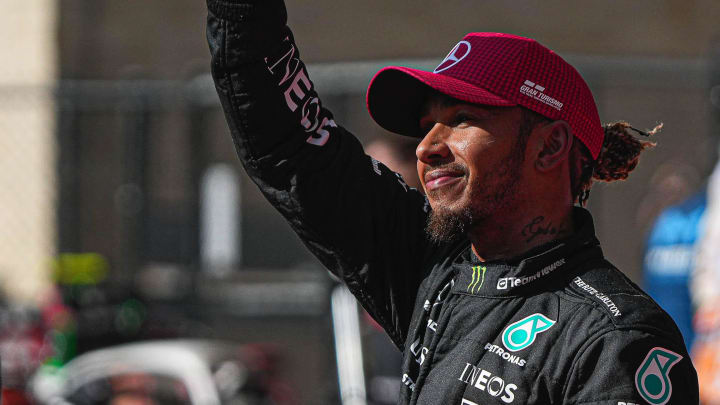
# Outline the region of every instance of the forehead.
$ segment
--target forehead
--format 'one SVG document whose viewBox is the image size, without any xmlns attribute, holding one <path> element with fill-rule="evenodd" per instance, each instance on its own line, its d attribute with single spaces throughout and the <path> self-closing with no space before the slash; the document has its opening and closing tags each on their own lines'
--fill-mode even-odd
<svg viewBox="0 0 720 405">
<path fill-rule="evenodd" d="M 490 112 L 496 112 L 509 109 L 506 107 L 499 107 L 472 103 L 451 97 L 447 95 L 437 92 L 432 92 L 427 96 L 422 104 L 421 111 L 421 117 L 429 114 L 434 110 L 442 110 L 460 105 L 464 105 L 471 106 L 476 109 L 484 110 Z"/>
<path fill-rule="evenodd" d="M 502 107 L 480 104 L 473 103 L 454 98 L 438 92 L 433 92 L 428 94 L 422 104 L 420 112 L 420 119 L 428 118 L 433 114 L 443 113 L 443 111 L 452 110 L 459 106 L 469 106 L 474 112 L 479 113 L 487 114 L 487 116 L 495 116 L 502 115 L 502 113 L 509 112 L 518 108 L 514 107 Z"/>
<path fill-rule="evenodd" d="M 455 106 L 461 104 L 466 104 L 467 102 L 454 98 L 438 92 L 430 92 L 425 98 L 422 104 L 421 111 L 421 115 L 427 115 L 432 109 L 437 108 L 446 108 Z"/>
</svg>

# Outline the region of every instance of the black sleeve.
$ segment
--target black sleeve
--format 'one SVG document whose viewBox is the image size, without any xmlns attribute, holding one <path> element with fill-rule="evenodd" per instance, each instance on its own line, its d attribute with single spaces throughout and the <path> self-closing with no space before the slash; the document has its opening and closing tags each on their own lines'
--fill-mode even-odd
<svg viewBox="0 0 720 405">
<path fill-rule="evenodd" d="M 697 374 L 682 343 L 673 342 L 648 332 L 633 330 L 613 330 L 602 335 L 588 344 L 575 361 L 566 386 L 564 404 L 594 404 L 598 405 L 637 404 L 698 404 L 699 396 Z"/>
<path fill-rule="evenodd" d="M 423 275 L 423 256 L 428 255 L 428 244 L 423 230 L 429 208 L 423 195 L 406 185 L 399 176 L 365 154 L 358 140 L 346 130 L 336 125 L 330 112 L 322 106 L 286 22 L 286 13 L 283 1 L 269 0 L 250 1 L 208 0 L 207 35 L 212 57 L 212 73 L 237 152 L 247 172 L 266 197 L 288 221 L 306 245 L 330 271 L 342 278 L 372 316 L 380 323 L 399 347 L 404 342 L 418 286 Z"/>
</svg>

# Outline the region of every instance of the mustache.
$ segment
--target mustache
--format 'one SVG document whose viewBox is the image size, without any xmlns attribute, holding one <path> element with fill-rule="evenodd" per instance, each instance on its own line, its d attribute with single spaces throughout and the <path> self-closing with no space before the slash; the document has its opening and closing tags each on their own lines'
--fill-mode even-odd
<svg viewBox="0 0 720 405">
<path fill-rule="evenodd" d="M 423 170 L 423 176 L 426 176 L 430 171 L 439 170 L 447 170 L 455 172 L 461 172 L 467 175 L 468 171 L 466 166 L 456 162 L 450 162 L 450 163 L 435 165 L 426 165 Z"/>
</svg>

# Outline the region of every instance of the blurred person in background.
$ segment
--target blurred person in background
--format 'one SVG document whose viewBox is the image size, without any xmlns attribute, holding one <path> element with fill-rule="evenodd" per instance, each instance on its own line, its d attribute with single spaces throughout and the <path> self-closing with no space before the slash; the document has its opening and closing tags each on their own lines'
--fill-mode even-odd
<svg viewBox="0 0 720 405">
<path fill-rule="evenodd" d="M 718 163 L 710 177 L 704 194 L 706 202 L 706 209 L 697 231 L 700 236 L 697 243 L 697 258 L 694 264 L 694 270 L 691 274 L 691 282 L 692 300 L 696 310 L 694 317 L 694 325 L 695 339 L 692 351 L 693 358 L 697 367 L 700 384 L 702 404 L 720 404 L 720 163 Z"/>
<path fill-rule="evenodd" d="M 695 338 L 693 323 L 694 308 L 692 302 L 693 296 L 691 284 L 692 273 L 696 262 L 696 254 L 704 223 L 707 201 L 707 190 L 704 188 L 679 204 L 672 205 L 661 212 L 654 224 L 647 240 L 643 264 L 644 286 L 649 295 L 675 320 L 684 338 L 687 347 L 691 348 Z"/>
<path fill-rule="evenodd" d="M 720 161 L 718 161 L 710 176 L 698 191 L 680 203 L 671 205 L 663 210 L 657 218 L 648 236 L 643 263 L 644 285 L 647 291 L 676 322 L 682 333 L 698 373 L 701 404 L 720 404 L 720 293 L 717 289 L 720 285 L 720 211 Z M 679 173 L 683 170 L 662 173 L 666 181 L 675 183 L 677 190 L 665 190 L 663 198 L 672 198 L 683 192 L 687 177 Z M 710 100 L 717 107 L 716 101 L 712 90 Z"/>
<path fill-rule="evenodd" d="M 706 227 L 708 196 L 707 186 L 680 204 L 673 205 L 662 211 L 648 236 L 643 266 L 644 284 L 647 291 L 657 302 L 676 322 L 692 355 L 698 374 L 702 404 L 720 404 L 720 400 L 711 400 L 720 397 L 720 390 L 714 387 L 713 379 L 720 377 L 718 341 L 713 332 L 718 326 L 718 308 L 712 289 L 717 288 L 718 284 L 713 271 L 696 271 L 698 255 Z M 698 305 L 700 310 L 696 312 Z"/>
<path fill-rule="evenodd" d="M 365 153 L 386 166 L 391 170 L 400 174 L 408 186 L 418 189 L 423 192 L 422 188 L 417 172 L 415 156 L 415 152 L 418 142 L 414 139 L 410 138 L 404 139 L 390 139 L 387 137 L 379 137 L 374 139 L 365 146 Z"/>
<path fill-rule="evenodd" d="M 418 173 L 428 198 L 407 186 L 402 177 L 365 153 L 356 138 L 336 124 L 317 96 L 286 23 L 287 15 L 283 1 L 209 0 L 208 39 L 211 51 L 213 76 L 239 156 L 248 173 L 315 255 L 343 281 L 404 353 L 399 403 L 453 403 L 471 405 L 482 403 L 683 403 L 697 403 L 697 378 L 677 326 L 653 301 L 603 257 L 590 214 L 584 207 L 594 180 L 625 180 L 650 142 L 637 140 L 627 122 L 601 126 L 593 97 L 579 73 L 557 55 L 531 39 L 496 33 L 472 33 L 463 38 L 433 72 L 396 67 L 383 69 L 372 81 L 367 96 L 369 111 L 378 124 L 390 131 L 422 139 L 416 150 Z"/>
<path fill-rule="evenodd" d="M 680 204 L 669 207 L 659 216 L 649 236 L 644 262 L 645 285 L 649 293 L 676 321 L 691 352 L 698 373 L 701 402 L 705 404 L 720 404 L 720 291 L 720 274 L 717 267 L 720 262 L 720 164 L 717 164 L 706 185 L 698 192 Z"/>
</svg>

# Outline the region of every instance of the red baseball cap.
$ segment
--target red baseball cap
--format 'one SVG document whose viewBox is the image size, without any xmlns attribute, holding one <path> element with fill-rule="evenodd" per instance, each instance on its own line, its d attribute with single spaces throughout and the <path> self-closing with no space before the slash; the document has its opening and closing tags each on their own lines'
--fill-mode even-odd
<svg viewBox="0 0 720 405">
<path fill-rule="evenodd" d="M 370 114 L 379 125 L 389 131 L 409 136 L 419 136 L 418 128 L 421 109 L 430 89 L 470 103 L 494 106 L 522 106 L 553 120 L 565 120 L 571 127 L 575 135 L 589 150 L 593 158 L 597 158 L 603 142 L 604 134 L 592 93 L 579 73 L 568 63 L 555 53 L 532 39 L 501 33 L 469 33 L 456 45 L 434 71 L 430 72 L 404 67 L 390 66 L 379 71 L 372 80 L 368 88 L 366 101 Z"/>
</svg>

